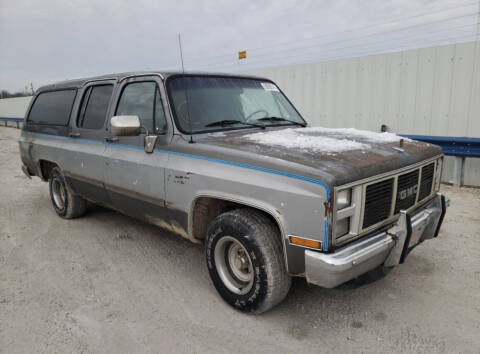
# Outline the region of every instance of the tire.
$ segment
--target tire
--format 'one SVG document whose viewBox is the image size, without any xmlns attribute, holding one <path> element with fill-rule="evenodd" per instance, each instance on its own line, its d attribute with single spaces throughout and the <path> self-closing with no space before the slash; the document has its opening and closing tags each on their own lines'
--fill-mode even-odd
<svg viewBox="0 0 480 354">
<path fill-rule="evenodd" d="M 59 216 L 66 219 L 72 219 L 81 216 L 85 213 L 87 206 L 86 200 L 79 196 L 73 195 L 67 186 L 65 179 L 58 167 L 53 167 L 50 173 L 49 184 L 50 196 L 54 209 Z"/>
<path fill-rule="evenodd" d="M 239 209 L 224 213 L 214 219 L 208 231 L 205 242 L 205 253 L 208 270 L 215 287 L 222 298 L 233 307 L 243 312 L 258 314 L 265 312 L 282 302 L 288 293 L 291 283 L 291 279 L 286 270 L 281 239 L 278 229 L 272 220 L 260 212 L 249 209 Z"/>
</svg>

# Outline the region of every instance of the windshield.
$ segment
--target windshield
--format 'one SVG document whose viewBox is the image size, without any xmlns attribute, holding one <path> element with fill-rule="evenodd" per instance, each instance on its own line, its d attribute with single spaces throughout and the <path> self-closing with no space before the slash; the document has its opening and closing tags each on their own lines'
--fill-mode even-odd
<svg viewBox="0 0 480 354">
<path fill-rule="evenodd" d="M 279 125 L 306 124 L 299 114 L 286 98 L 273 83 L 261 80 L 229 77 L 197 76 L 180 76 L 168 80 L 167 88 L 179 129 L 186 133 L 195 133 L 221 130 L 247 128 L 260 125 L 268 126 Z M 275 118 L 273 119 L 261 119 L 263 118 Z"/>
</svg>

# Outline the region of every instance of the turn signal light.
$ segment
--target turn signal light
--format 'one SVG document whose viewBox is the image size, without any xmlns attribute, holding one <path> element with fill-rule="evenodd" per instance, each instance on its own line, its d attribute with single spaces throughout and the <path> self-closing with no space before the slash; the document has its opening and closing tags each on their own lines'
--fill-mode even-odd
<svg viewBox="0 0 480 354">
<path fill-rule="evenodd" d="M 317 249 L 321 249 L 321 242 L 319 241 L 311 240 L 298 237 L 294 236 L 289 236 L 290 243 L 293 244 L 306 247 Z"/>
</svg>

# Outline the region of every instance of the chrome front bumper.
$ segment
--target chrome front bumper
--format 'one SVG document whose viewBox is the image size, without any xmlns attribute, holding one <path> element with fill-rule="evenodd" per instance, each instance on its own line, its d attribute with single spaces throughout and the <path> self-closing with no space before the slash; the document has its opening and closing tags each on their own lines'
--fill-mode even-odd
<svg viewBox="0 0 480 354">
<path fill-rule="evenodd" d="M 403 263 L 409 252 L 416 246 L 426 240 L 437 236 L 449 202 L 442 194 L 438 194 L 424 205 L 410 213 L 401 210 L 399 220 L 390 228 L 366 237 L 343 247 L 330 254 L 321 253 L 309 250 L 305 250 L 305 274 L 308 282 L 327 288 L 332 288 L 361 275 L 383 264 L 390 267 Z"/>
</svg>

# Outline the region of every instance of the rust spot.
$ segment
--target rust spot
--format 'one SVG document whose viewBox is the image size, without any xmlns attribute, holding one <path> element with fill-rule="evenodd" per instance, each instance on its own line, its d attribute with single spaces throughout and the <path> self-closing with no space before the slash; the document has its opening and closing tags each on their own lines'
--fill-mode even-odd
<svg viewBox="0 0 480 354">
<path fill-rule="evenodd" d="M 366 167 L 380 164 L 390 159 L 390 157 L 379 154 L 373 151 L 366 151 L 360 155 L 351 153 L 349 154 L 339 154 L 335 159 L 340 161 L 344 161 L 354 166 L 359 167 Z"/>
<path fill-rule="evenodd" d="M 417 141 L 414 141 L 410 142 L 405 142 L 403 146 L 404 149 L 409 152 L 422 152 L 431 149 L 432 145 L 428 143 Z"/>
<path fill-rule="evenodd" d="M 323 203 L 324 205 L 324 217 L 326 220 L 329 214 L 331 215 L 333 211 L 333 200 L 334 196 L 333 193 L 331 193 L 329 199 Z"/>
<path fill-rule="evenodd" d="M 398 239 L 397 235 L 394 234 L 389 232 L 388 230 L 386 233 L 386 234 L 390 236 L 392 236 L 390 237 L 394 240 L 397 240 Z"/>
</svg>

